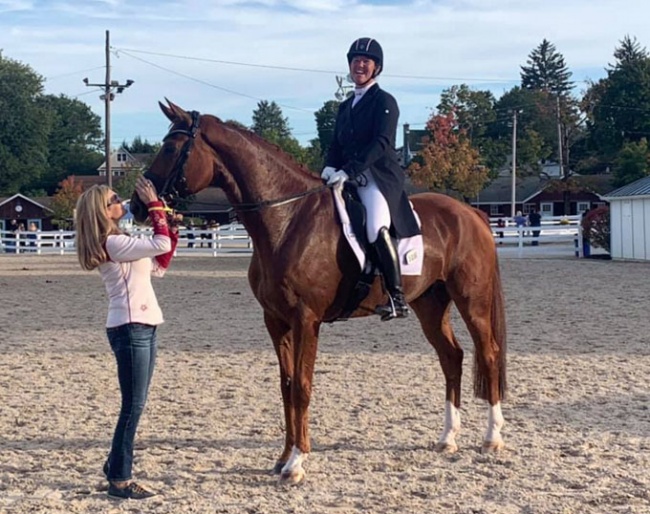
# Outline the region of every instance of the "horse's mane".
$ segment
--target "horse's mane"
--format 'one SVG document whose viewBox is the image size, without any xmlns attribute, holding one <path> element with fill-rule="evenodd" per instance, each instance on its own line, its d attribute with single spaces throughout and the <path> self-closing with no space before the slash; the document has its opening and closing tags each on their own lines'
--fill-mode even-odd
<svg viewBox="0 0 650 514">
<path fill-rule="evenodd" d="M 280 162 L 288 167 L 307 174 L 313 175 L 310 171 L 304 164 L 300 163 L 290 154 L 283 150 L 277 145 L 268 141 L 251 130 L 241 126 L 235 122 L 229 121 L 224 122 L 218 117 L 213 115 L 209 115 L 219 123 L 233 130 L 241 135 L 255 146 L 259 146 L 278 157 Z"/>
</svg>

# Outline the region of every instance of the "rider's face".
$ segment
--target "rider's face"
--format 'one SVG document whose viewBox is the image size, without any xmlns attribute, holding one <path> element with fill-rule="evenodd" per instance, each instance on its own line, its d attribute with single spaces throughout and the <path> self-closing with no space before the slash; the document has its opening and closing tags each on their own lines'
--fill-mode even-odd
<svg viewBox="0 0 650 514">
<path fill-rule="evenodd" d="M 374 60 L 366 56 L 355 56 L 350 63 L 350 75 L 356 86 L 362 86 L 372 79 L 374 73 L 377 67 Z"/>
</svg>

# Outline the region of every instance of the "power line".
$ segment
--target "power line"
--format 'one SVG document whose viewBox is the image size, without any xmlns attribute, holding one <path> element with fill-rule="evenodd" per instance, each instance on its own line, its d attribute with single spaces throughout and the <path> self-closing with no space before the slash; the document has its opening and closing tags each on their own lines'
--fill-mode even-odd
<svg viewBox="0 0 650 514">
<path fill-rule="evenodd" d="M 258 101 L 263 101 L 263 99 L 250 95 L 220 86 L 211 83 L 165 67 L 133 55 L 126 51 L 120 49 L 120 52 L 129 57 L 159 69 L 187 79 L 227 93 L 247 98 Z M 313 113 L 315 109 L 310 110 L 308 109 L 296 107 L 285 104 L 278 103 L 280 106 L 297 111 Z"/>
<path fill-rule="evenodd" d="M 85 72 L 99 70 L 97 69 L 102 69 L 104 68 L 103 64 L 102 66 L 98 66 L 96 67 L 83 69 L 72 72 L 57 75 L 44 78 L 47 80 L 53 80 L 64 77 L 74 75 Z"/>
<path fill-rule="evenodd" d="M 189 60 L 237 66 L 272 69 L 286 71 L 290 71 L 325 74 L 347 74 L 348 72 L 329 70 L 269 65 L 206 58 L 202 58 L 182 55 L 156 52 L 133 49 L 124 49 L 114 48 L 118 52 L 128 52 Z M 445 77 L 390 74 L 384 73 L 383 77 L 420 80 L 451 81 L 492 82 L 502 84 L 519 81 L 519 79 L 487 78 Z"/>
</svg>

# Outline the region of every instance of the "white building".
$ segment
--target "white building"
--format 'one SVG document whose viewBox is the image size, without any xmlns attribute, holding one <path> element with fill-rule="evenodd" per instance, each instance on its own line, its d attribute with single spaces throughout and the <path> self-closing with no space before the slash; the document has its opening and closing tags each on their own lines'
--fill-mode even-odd
<svg viewBox="0 0 650 514">
<path fill-rule="evenodd" d="M 611 252 L 612 259 L 650 260 L 650 177 L 645 177 L 604 195 L 603 199 L 610 202 Z"/>
</svg>

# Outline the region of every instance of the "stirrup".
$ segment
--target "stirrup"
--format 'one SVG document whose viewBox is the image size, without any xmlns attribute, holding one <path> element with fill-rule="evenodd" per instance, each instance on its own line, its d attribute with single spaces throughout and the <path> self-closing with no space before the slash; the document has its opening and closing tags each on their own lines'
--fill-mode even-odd
<svg viewBox="0 0 650 514">
<path fill-rule="evenodd" d="M 387 321 L 396 318 L 404 318 L 408 316 L 409 312 L 408 306 L 402 301 L 395 301 L 392 296 L 389 295 L 389 302 L 385 305 L 376 306 L 375 313 L 381 316 L 381 321 Z"/>
</svg>

